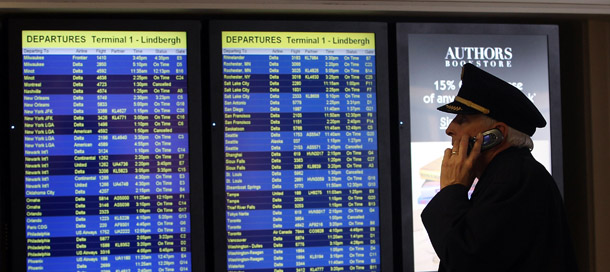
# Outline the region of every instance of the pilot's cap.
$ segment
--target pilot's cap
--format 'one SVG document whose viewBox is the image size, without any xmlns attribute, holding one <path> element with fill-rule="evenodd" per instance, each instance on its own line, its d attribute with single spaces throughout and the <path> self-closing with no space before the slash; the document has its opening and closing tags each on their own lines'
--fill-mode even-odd
<svg viewBox="0 0 610 272">
<path fill-rule="evenodd" d="M 534 104 L 518 89 L 512 85 L 496 77 L 467 62 L 462 68 L 462 84 L 454 101 L 438 108 L 438 110 L 449 113 L 460 114 L 484 114 L 498 121 L 504 122 L 511 127 L 531 136 L 533 135 L 537 127 L 541 128 L 546 126 L 546 121 Z"/>
</svg>

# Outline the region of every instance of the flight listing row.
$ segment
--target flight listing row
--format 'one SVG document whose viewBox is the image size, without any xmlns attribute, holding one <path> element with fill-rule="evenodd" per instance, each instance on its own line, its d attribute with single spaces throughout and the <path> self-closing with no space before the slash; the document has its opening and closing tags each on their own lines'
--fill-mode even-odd
<svg viewBox="0 0 610 272">
<path fill-rule="evenodd" d="M 137 167 L 115 167 L 111 169 L 107 167 L 87 167 L 75 168 L 71 167 L 58 169 L 51 167 L 51 165 L 47 163 L 26 164 L 27 168 L 24 173 L 28 176 L 70 175 L 69 174 L 79 175 L 110 174 L 155 173 L 183 173 L 188 172 L 188 162 L 184 161 L 178 161 L 174 163 L 170 161 L 164 161 L 155 166 Z"/>
<path fill-rule="evenodd" d="M 95 272 L 125 271 L 154 272 L 189 271 L 191 266 L 191 252 L 169 253 L 158 253 L 118 255 L 110 255 L 105 252 L 93 252 L 89 255 L 59 257 L 45 257 L 41 258 L 31 257 L 27 259 L 27 271 L 40 271 L 63 272 L 67 270 L 83 272 Z"/>
<path fill-rule="evenodd" d="M 377 179 L 378 169 L 374 168 L 364 168 L 360 169 L 338 169 L 288 170 L 254 171 L 226 171 L 225 184 L 225 189 L 229 192 L 258 191 L 287 190 L 316 190 L 333 189 L 337 190 L 344 189 L 363 189 L 376 188 L 378 185 Z"/>
<path fill-rule="evenodd" d="M 54 208 L 61 207 L 63 205 L 45 205 L 28 204 L 26 210 L 26 216 L 31 217 L 45 217 L 64 216 L 75 215 L 79 216 L 92 215 L 109 215 L 132 214 L 149 214 L 164 213 L 189 212 L 189 208 L 186 204 L 180 205 L 178 203 L 184 202 L 188 203 L 188 201 L 173 201 L 140 202 L 121 202 L 117 203 L 103 202 L 97 203 L 97 205 L 89 205 L 89 206 L 75 202 L 71 205 L 76 207 L 83 206 L 82 208 L 75 208 L 60 210 L 54 210 Z M 68 203 L 64 203 L 64 206 L 69 206 Z"/>
<path fill-rule="evenodd" d="M 114 115 L 109 118 L 100 116 L 90 115 L 88 119 L 99 119 L 86 121 L 78 115 L 70 116 L 63 115 L 52 118 L 38 118 L 47 120 L 35 121 L 36 117 L 24 117 L 35 120 L 23 122 L 28 135 L 35 135 L 41 130 L 47 131 L 49 135 L 76 134 L 101 134 L 142 133 L 142 131 L 153 131 L 157 133 L 186 133 L 187 122 L 184 115 L 165 115 L 154 115 L 164 119 L 148 120 L 150 116 L 134 116 L 135 120 L 125 120 L 127 115 Z M 301 117 L 285 119 L 275 118 L 253 118 L 225 119 L 224 123 L 228 131 L 237 130 L 237 127 L 242 127 L 244 131 L 270 131 L 273 126 L 278 131 L 295 130 L 299 131 L 348 130 L 354 130 L 358 127 L 376 126 L 376 119 L 368 116 L 363 117 L 337 118 L 330 117 L 314 118 Z M 125 135 L 113 135 L 113 137 L 125 137 Z M 107 120 L 119 118 L 123 120 Z M 35 138 L 28 139 L 37 142 Z M 298 127 L 302 129 L 294 129 Z"/>
<path fill-rule="evenodd" d="M 225 143 L 224 148 L 226 152 L 230 152 L 232 157 L 242 157 L 238 153 L 247 152 L 263 152 L 268 151 L 279 152 L 292 150 L 305 153 L 292 153 L 296 156 L 307 155 L 315 156 L 321 153 L 306 153 L 311 151 L 327 151 L 333 153 L 324 153 L 329 156 L 340 156 L 344 153 L 336 153 L 350 151 L 350 154 L 345 153 L 345 155 L 354 155 L 359 156 L 365 150 L 374 152 L 377 146 L 376 127 L 374 124 L 369 130 L 369 125 L 365 126 L 347 125 L 342 128 L 349 128 L 349 130 L 340 130 L 341 126 L 329 125 L 327 131 L 314 130 L 310 131 L 298 130 L 291 132 L 284 131 L 262 132 L 257 131 L 229 132 L 225 132 Z M 364 128 L 368 129 L 365 131 L 361 130 Z"/>
<path fill-rule="evenodd" d="M 93 200 L 87 201 L 86 197 L 50 197 L 26 198 L 26 215 L 29 217 L 46 217 L 57 216 L 80 215 L 91 215 L 106 214 L 110 215 L 123 214 L 156 213 L 187 212 L 190 206 L 188 194 L 161 194 L 149 199 L 135 198 L 141 195 L 131 196 L 127 195 L 117 196 L 109 196 L 107 201 L 99 200 Z M 127 200 L 109 200 L 116 199 L 118 196 Z"/>
<path fill-rule="evenodd" d="M 379 245 L 342 245 L 339 243 L 335 246 L 315 247 L 266 249 L 254 250 L 227 250 L 227 261 L 229 271 L 260 271 L 254 269 L 277 268 L 289 268 L 308 267 L 306 271 L 310 271 L 314 268 L 321 267 L 328 267 L 328 270 L 320 270 L 323 271 L 333 271 L 332 267 L 354 266 L 358 265 L 366 269 L 361 271 L 367 271 L 366 267 L 371 268 L 371 264 L 379 264 L 380 256 Z M 378 269 L 376 265 L 372 269 Z M 370 271 L 380 271 L 378 270 L 367 270 Z"/>
<path fill-rule="evenodd" d="M 311 228 L 278 229 L 250 230 L 227 231 L 227 248 L 230 250 L 258 249 L 279 247 L 274 243 L 315 242 L 326 241 L 326 245 L 331 245 L 330 241 L 335 241 L 344 242 L 344 244 L 370 244 L 379 238 L 379 232 L 377 227 L 355 227 L 350 227 Z M 303 247 L 310 243 L 302 243 L 283 247 Z M 344 239 L 351 239 L 358 242 L 353 243 L 345 243 Z M 301 212 L 295 209 L 294 213 Z"/>
<path fill-rule="evenodd" d="M 24 152 L 25 156 L 40 156 L 101 155 L 140 154 L 162 154 L 188 153 L 188 138 L 186 133 L 182 134 L 177 133 L 171 134 L 159 132 L 159 134 L 137 134 L 144 136 L 136 138 L 123 133 L 117 134 L 82 134 L 78 135 L 68 134 L 43 134 L 39 136 L 26 136 Z M 45 137 L 50 140 L 42 141 L 38 141 L 37 138 Z M 51 129 L 47 129 L 46 132 L 55 132 Z M 26 159 L 26 162 L 35 160 L 30 160 Z"/>
<path fill-rule="evenodd" d="M 149 241 L 126 239 L 128 237 L 121 237 L 121 239 L 117 239 L 93 242 L 73 242 L 79 241 L 80 237 L 69 237 L 66 242 L 58 239 L 54 239 L 49 243 L 40 244 L 36 243 L 27 243 L 28 253 L 28 257 L 43 257 L 48 258 L 52 257 L 94 255 L 112 255 L 135 254 L 152 254 L 161 253 L 190 252 L 190 246 L 188 242 L 190 238 L 178 239 L 168 239 L 153 241 Z M 110 238 L 114 236 L 99 237 L 102 238 Z M 45 239 L 28 239 L 31 240 L 47 240 Z"/>
<path fill-rule="evenodd" d="M 150 173 L 157 173 L 188 172 L 187 160 L 185 157 L 179 158 L 182 154 L 177 154 L 176 159 L 171 159 L 172 154 L 166 159 L 140 160 L 121 158 L 115 158 L 112 160 L 102 160 L 98 162 L 75 159 L 87 156 L 75 156 L 31 157 L 27 157 L 25 165 L 27 177 L 39 175 L 49 176 L 50 175 L 62 175 L 69 174 L 80 175 L 103 174 Z M 26 179 L 27 183 L 34 179 Z M 128 155 L 123 155 L 123 157 L 131 157 Z M 159 155 L 161 158 L 167 156 Z"/>
<path fill-rule="evenodd" d="M 176 194 L 189 193 L 189 185 L 188 187 L 189 173 L 167 173 L 145 174 L 111 174 L 89 175 L 51 175 L 29 176 L 25 177 L 25 197 L 66 196 L 88 196 L 92 195 L 106 198 L 111 195 L 136 195 L 159 194 Z"/>
<path fill-rule="evenodd" d="M 319 56 L 311 55 L 282 55 L 284 56 L 256 54 L 236 55 L 223 54 L 223 74 L 325 74 L 338 74 L 342 73 L 349 74 L 376 74 L 375 60 L 375 56 L 349 55 Z"/>
<path fill-rule="evenodd" d="M 99 55 L 95 56 L 85 55 L 23 55 L 23 75 L 64 75 L 68 74 L 83 75 L 110 74 L 158 74 L 167 75 L 186 74 L 186 55 Z"/>
<path fill-rule="evenodd" d="M 252 87 L 248 86 L 224 86 L 223 91 L 225 96 L 231 94 L 231 98 L 240 98 L 239 94 L 262 93 L 332 93 L 369 93 L 373 93 L 377 90 L 375 86 L 343 86 L 345 87 L 333 86 L 331 82 L 328 86 L 311 86 L 304 88 L 300 86 L 295 87 L 285 86 L 287 87 L 269 86 Z M 135 88 L 133 92 L 136 92 Z"/>
<path fill-rule="evenodd" d="M 349 74 L 340 75 L 320 74 L 311 74 L 301 75 L 293 74 L 281 75 L 253 74 L 233 76 L 224 74 L 223 87 L 247 87 L 251 88 L 264 87 L 300 87 L 304 88 L 317 87 L 325 86 L 323 87 L 355 87 L 364 86 L 371 87 L 375 85 L 375 75 Z"/>
<path fill-rule="evenodd" d="M 338 200 L 332 200 L 333 197 L 322 200 L 317 202 L 307 202 L 303 200 L 305 198 L 295 197 L 290 199 L 284 198 L 270 198 L 265 199 L 259 203 L 253 203 L 249 201 L 241 201 L 241 199 L 228 199 L 226 207 L 227 211 L 241 211 L 264 210 L 293 209 L 319 209 L 332 208 L 359 207 L 373 207 L 378 206 L 377 195 L 367 197 L 366 199 L 359 199 L 359 197 L 348 199 L 349 198 L 342 199 L 339 197 L 334 197 Z M 281 216 L 277 218 L 277 221 L 282 222 L 287 222 L 289 226 L 296 219 L 287 214 L 285 217 Z M 333 216 L 333 218 L 339 218 L 342 216 Z M 241 229 L 234 226 L 234 229 Z M 264 224 L 263 222 L 259 222 L 257 223 Z M 327 218 L 323 216 L 322 218 Z M 262 217 L 257 219 L 262 219 Z"/>
<path fill-rule="evenodd" d="M 353 201 L 348 205 L 329 208 L 316 207 L 310 208 L 295 208 L 293 213 L 289 211 L 294 208 L 292 204 L 285 208 L 280 204 L 275 204 L 279 207 L 273 207 L 265 205 L 255 205 L 249 204 L 251 209 L 228 209 L 227 214 L 227 230 L 234 231 L 276 229 L 315 228 L 369 227 L 379 225 L 378 218 L 379 214 L 377 201 Z M 285 213 L 281 215 L 272 215 L 277 210 L 281 210 Z M 328 203 L 335 203 L 329 201 L 319 206 L 328 206 Z M 262 218 L 267 218 L 272 220 L 262 220 Z"/>
<path fill-rule="evenodd" d="M 92 237 L 93 241 L 99 236 L 126 235 L 145 235 L 168 234 L 178 237 L 178 233 L 190 233 L 190 217 L 188 212 L 168 212 L 164 213 L 153 213 L 110 215 L 84 215 L 62 216 L 32 217 L 26 217 L 26 224 L 26 237 L 33 239 L 59 237 Z"/>
<path fill-rule="evenodd" d="M 151 95 L 147 95 L 151 100 L 155 98 L 159 100 L 150 102 L 134 99 L 136 96 L 128 94 L 123 94 L 119 95 L 59 95 L 37 96 L 24 95 L 24 116 L 33 115 L 97 115 L 101 114 L 122 115 L 136 114 L 140 115 L 145 114 L 156 115 L 163 114 L 167 115 L 176 114 L 187 114 L 187 96 L 182 94 Z M 42 100 L 33 100 L 37 98 L 45 98 Z"/>
<path fill-rule="evenodd" d="M 83 100 L 86 96 L 113 94 L 118 95 L 122 94 L 141 95 L 166 94 L 182 94 L 186 93 L 186 89 L 180 82 L 174 81 L 166 82 L 168 81 L 150 83 L 144 82 L 139 82 L 115 84 L 111 82 L 105 81 L 101 82 L 86 84 L 79 82 L 70 82 L 62 84 L 67 86 L 51 86 L 47 82 L 35 83 L 24 83 L 24 94 L 29 95 L 37 95 L 34 97 L 28 97 L 29 100 L 43 101 L 48 99 L 44 95 L 63 95 L 70 94 L 74 95 L 72 100 Z M 133 100 L 145 100 L 150 98 L 144 96 L 134 96 Z M 100 100 L 105 100 L 103 96 L 95 96 Z"/>
<path fill-rule="evenodd" d="M 236 164 L 246 164 L 250 165 L 265 164 L 275 164 L 292 163 L 299 164 L 320 163 L 329 162 L 333 163 L 345 161 L 350 162 L 376 162 L 376 157 L 377 151 L 373 150 L 359 149 L 360 150 L 322 151 L 277 151 L 267 152 L 261 151 L 239 152 L 225 152 L 225 165 Z"/>
</svg>

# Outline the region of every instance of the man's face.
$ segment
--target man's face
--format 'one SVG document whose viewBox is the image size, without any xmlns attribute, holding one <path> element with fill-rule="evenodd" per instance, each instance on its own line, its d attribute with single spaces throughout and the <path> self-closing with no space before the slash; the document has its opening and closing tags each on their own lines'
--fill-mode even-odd
<svg viewBox="0 0 610 272">
<path fill-rule="evenodd" d="M 475 137 L 479 133 L 491 129 L 493 124 L 481 114 L 473 114 L 469 115 L 465 114 L 458 114 L 452 121 L 446 130 L 446 134 L 452 138 L 452 146 L 460 145 L 459 144 L 461 137 Z"/>
</svg>

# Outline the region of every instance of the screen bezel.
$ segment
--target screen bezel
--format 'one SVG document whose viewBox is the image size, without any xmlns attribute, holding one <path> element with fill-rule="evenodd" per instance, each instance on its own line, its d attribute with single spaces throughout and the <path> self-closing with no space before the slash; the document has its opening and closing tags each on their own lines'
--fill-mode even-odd
<svg viewBox="0 0 610 272">
<path fill-rule="evenodd" d="M 558 25 L 528 25 L 506 24 L 464 24 L 442 23 L 397 23 L 396 27 L 398 87 L 399 119 L 402 125 L 399 132 L 400 154 L 400 170 L 401 198 L 400 202 L 402 225 L 402 247 L 403 271 L 414 271 L 413 224 L 411 177 L 411 143 L 409 82 L 409 50 L 408 46 L 409 34 L 452 34 L 475 35 L 542 35 L 547 37 L 549 93 L 551 152 L 552 175 L 556 182 L 562 196 L 564 192 L 563 172 L 561 104 Z"/>
<path fill-rule="evenodd" d="M 127 20 L 48 19 L 38 20 L 28 18 L 26 19 L 16 19 L 9 21 L 9 37 L 12 41 L 9 46 L 9 65 L 14 68 L 9 70 L 9 123 L 16 127 L 10 131 L 10 179 L 11 207 L 10 258 L 9 271 L 25 271 L 27 266 L 26 261 L 25 212 L 24 159 L 23 150 L 24 146 L 23 117 L 23 89 L 22 30 L 76 30 L 107 31 L 183 31 L 187 33 L 187 80 L 189 139 L 189 169 L 191 233 L 191 269 L 197 271 L 205 271 L 204 230 L 204 187 L 203 182 L 208 174 L 203 167 L 203 140 L 206 136 L 202 130 L 202 112 L 201 107 L 202 101 L 200 37 L 201 23 L 197 21 Z"/>
<path fill-rule="evenodd" d="M 0 156 L 0 170 L 2 174 L 0 174 L 0 271 L 9 271 L 8 266 L 9 260 L 8 256 L 9 248 L 8 249 L 9 237 L 8 232 L 10 228 L 10 219 L 9 221 L 10 211 L 9 209 L 10 205 L 10 194 L 8 189 L 10 185 L 9 178 L 9 160 L 8 156 Z M 0 98 L 1 101 L 3 101 L 0 105 L 2 116 L 8 116 L 9 112 L 8 108 L 9 96 L 8 92 L 3 92 Z M 7 68 L 5 64 L 0 67 L 0 82 L 2 82 L 1 89 L 8 90 L 7 75 Z M 0 33 L 2 33 L 2 38 L 6 40 L 6 31 L 4 22 L 0 22 Z M 2 126 L 10 130 L 9 120 L 5 117 L 2 121 Z M 7 59 L 7 54 L 0 54 L 0 63 L 6 63 Z M 6 42 L 0 42 L 0 52 L 6 52 Z"/>
<path fill-rule="evenodd" d="M 223 113 L 223 97 L 222 86 L 223 82 L 222 65 L 222 42 L 221 37 L 222 31 L 270 31 L 293 32 L 371 32 L 375 34 L 377 100 L 379 187 L 380 252 L 380 263 L 381 271 L 393 271 L 392 206 L 391 193 L 389 111 L 389 94 L 387 28 L 386 23 L 364 22 L 325 22 L 273 21 L 210 21 L 210 82 L 211 120 L 213 124 L 212 131 L 212 158 L 224 158 Z M 220 159 L 215 159 L 212 164 L 213 170 L 213 203 L 214 253 L 214 271 L 227 271 L 226 220 L 224 177 L 224 161 Z"/>
</svg>

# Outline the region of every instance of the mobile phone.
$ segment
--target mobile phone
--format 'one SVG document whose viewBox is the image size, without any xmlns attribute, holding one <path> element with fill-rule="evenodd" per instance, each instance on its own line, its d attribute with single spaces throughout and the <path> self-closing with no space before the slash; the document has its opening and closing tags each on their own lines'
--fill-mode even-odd
<svg viewBox="0 0 610 272">
<path fill-rule="evenodd" d="M 503 135 L 499 129 L 495 128 L 486 131 L 482 133 L 483 141 L 481 148 L 481 152 L 485 151 L 501 143 L 504 139 Z M 476 141 L 476 137 L 472 137 L 469 141 L 468 150 L 468 154 L 469 154 L 473 147 Z"/>
</svg>

